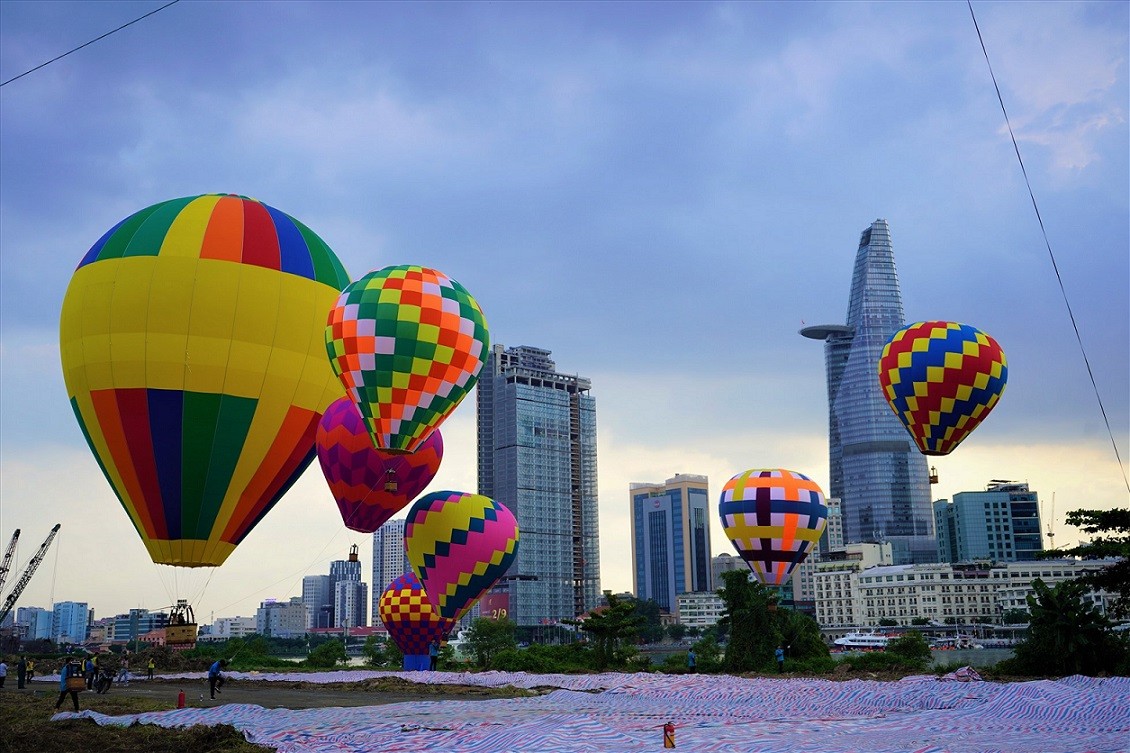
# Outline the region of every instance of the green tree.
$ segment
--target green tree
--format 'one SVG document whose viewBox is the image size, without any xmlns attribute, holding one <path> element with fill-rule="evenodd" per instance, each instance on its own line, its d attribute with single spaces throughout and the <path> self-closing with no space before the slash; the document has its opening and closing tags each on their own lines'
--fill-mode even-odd
<svg viewBox="0 0 1130 753">
<path fill-rule="evenodd" d="M 387 657 L 385 653 L 383 642 L 378 640 L 374 634 L 367 637 L 362 649 L 362 653 L 365 658 L 368 665 L 372 667 L 381 667 L 385 665 L 387 661 Z"/>
<path fill-rule="evenodd" d="M 339 664 L 344 664 L 348 662 L 348 657 L 343 643 L 338 640 L 331 640 L 311 650 L 305 662 L 307 666 L 319 668 L 331 668 Z"/>
<path fill-rule="evenodd" d="M 830 652 L 822 636 L 819 626 L 811 616 L 791 609 L 778 609 L 771 614 L 775 630 L 780 637 L 780 643 L 784 645 L 789 659 L 802 660 L 829 656 Z"/>
<path fill-rule="evenodd" d="M 667 635 L 672 639 L 676 641 L 682 640 L 688 633 L 688 627 L 681 623 L 673 623 L 667 626 L 666 631 Z"/>
<path fill-rule="evenodd" d="M 713 633 L 709 632 L 702 638 L 691 646 L 696 656 L 696 669 L 700 672 L 708 673 L 720 671 L 722 664 L 722 650 L 715 638 Z M 685 658 L 680 655 L 680 660 L 685 666 Z"/>
<path fill-rule="evenodd" d="M 926 626 L 930 624 L 929 618 L 921 617 L 916 617 L 912 619 L 911 624 L 915 626 Z"/>
<path fill-rule="evenodd" d="M 508 618 L 492 619 L 480 617 L 474 620 L 466 636 L 467 646 L 477 666 L 484 668 L 489 668 L 494 657 L 501 652 L 510 649 L 517 649 L 517 643 L 515 637 L 515 624 Z"/>
<path fill-rule="evenodd" d="M 1082 576 L 1079 580 L 1092 588 L 1105 590 L 1117 596 L 1108 607 L 1108 612 L 1114 617 L 1130 617 L 1130 508 L 1117 508 L 1109 510 L 1076 510 L 1067 514 L 1067 523 L 1095 537 L 1089 541 L 1070 548 L 1045 552 L 1043 556 L 1070 556 L 1088 559 L 1120 558 L 1106 566 Z"/>
<path fill-rule="evenodd" d="M 879 621 L 879 625 L 885 627 L 893 627 L 898 626 L 899 623 L 896 620 L 888 618 L 881 618 Z"/>
<path fill-rule="evenodd" d="M 1029 622 L 1029 613 L 1023 609 L 1009 609 L 1002 616 L 1002 623 L 1008 625 L 1025 624 Z"/>
<path fill-rule="evenodd" d="M 725 606 L 723 620 L 729 629 L 729 640 L 726 650 L 723 665 L 727 671 L 737 673 L 765 669 L 773 663 L 774 649 L 781 643 L 769 608 L 776 605 L 776 594 L 764 585 L 750 581 L 747 571 L 735 571 L 722 572 L 724 587 L 718 592 Z"/>
<path fill-rule="evenodd" d="M 591 612 L 583 622 L 578 621 L 579 628 L 588 635 L 593 646 L 593 657 L 595 669 L 602 670 L 610 666 L 624 666 L 636 652 L 634 645 L 640 629 L 646 618 L 638 613 L 634 599 L 622 599 L 609 591 L 605 591 L 607 606 Z"/>
<path fill-rule="evenodd" d="M 1031 583 L 1035 593 L 1027 597 L 1030 615 L 1028 636 L 1015 648 L 1014 659 L 1006 663 L 1008 668 L 1025 674 L 1061 676 L 1073 674 L 1093 675 L 1102 672 L 1117 672 L 1127 664 L 1127 645 L 1112 632 L 1110 622 L 1097 608 L 1084 602 L 1083 597 L 1090 591 L 1090 586 L 1078 580 L 1063 581 L 1050 588 L 1039 578 Z"/>
<path fill-rule="evenodd" d="M 643 600 L 633 599 L 635 614 L 643 619 L 636 634 L 643 643 L 655 643 L 661 641 L 665 632 L 661 619 L 661 612 L 659 604 L 652 599 Z"/>
<path fill-rule="evenodd" d="M 930 646 L 925 637 L 918 631 L 909 631 L 891 641 L 886 645 L 885 652 L 901 659 L 904 666 L 915 669 L 924 669 L 930 664 L 932 657 Z"/>
</svg>

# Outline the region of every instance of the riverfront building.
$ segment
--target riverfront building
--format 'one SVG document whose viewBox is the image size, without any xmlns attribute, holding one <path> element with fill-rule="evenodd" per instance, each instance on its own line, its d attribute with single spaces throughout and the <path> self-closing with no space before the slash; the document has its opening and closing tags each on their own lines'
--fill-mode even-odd
<svg viewBox="0 0 1130 753">
<path fill-rule="evenodd" d="M 663 611 L 676 611 L 676 597 L 684 592 L 712 591 L 709 498 L 707 476 L 678 474 L 663 484 L 635 483 L 630 485 L 631 532 L 634 592 L 639 600 L 655 600 Z"/>
<path fill-rule="evenodd" d="M 944 499 L 935 501 L 933 505 L 938 541 L 939 560 L 943 562 L 961 562 L 974 560 L 1013 561 L 1033 560 L 1043 551 L 1038 494 L 1030 490 L 1027 483 L 1003 481 L 992 481 L 983 492 L 958 492 L 951 503 Z"/>
<path fill-rule="evenodd" d="M 521 543 L 512 566 L 491 592 L 490 612 L 503 610 L 520 626 L 551 624 L 580 616 L 600 604 L 596 437 L 596 407 L 588 378 L 558 372 L 548 350 L 524 346 L 509 349 L 495 343 L 489 352 L 477 386 L 478 491 L 511 509 L 521 530 Z"/>
<path fill-rule="evenodd" d="M 855 259 L 846 324 L 810 326 L 801 330 L 802 336 L 824 341 L 829 415 L 829 488 L 826 496 L 840 499 L 845 542 L 890 541 L 896 563 L 934 562 L 937 558 L 927 462 L 885 400 L 876 380 L 879 357 L 888 339 L 905 324 L 901 296 L 888 223 L 880 218 L 862 232 Z"/>
</svg>

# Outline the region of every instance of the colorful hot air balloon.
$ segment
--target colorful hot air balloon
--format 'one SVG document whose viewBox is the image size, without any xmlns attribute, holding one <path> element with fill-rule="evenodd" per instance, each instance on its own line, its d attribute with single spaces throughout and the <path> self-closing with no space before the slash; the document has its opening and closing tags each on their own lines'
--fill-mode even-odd
<svg viewBox="0 0 1130 753">
<path fill-rule="evenodd" d="M 430 668 L 429 647 L 432 641 L 443 642 L 456 624 L 455 620 L 440 617 L 432 607 L 418 578 L 414 573 L 408 572 L 392 581 L 380 597 L 378 604 L 379 616 L 390 636 L 403 655 L 403 670 L 422 670 Z"/>
<path fill-rule="evenodd" d="M 347 527 L 361 533 L 372 533 L 421 493 L 436 475 L 442 459 L 443 443 L 439 430 L 433 431 L 417 451 L 410 453 L 392 453 L 374 449 L 367 427 L 353 402 L 346 396 L 331 404 L 319 423 L 316 439 L 317 452 L 321 467 Z"/>
<path fill-rule="evenodd" d="M 796 566 L 801 563 L 818 542 L 825 528 L 828 510 L 820 487 L 805 475 L 784 469 L 752 469 L 734 476 L 724 485 L 719 504 L 719 513 L 724 531 L 740 555 L 764 585 L 781 586 Z"/>
<path fill-rule="evenodd" d="M 234 195 L 202 195 L 165 201 L 133 214 L 106 233 L 82 259 L 71 280 L 63 302 L 60 325 L 61 361 L 72 407 L 93 454 L 156 563 L 193 567 L 220 565 L 313 460 L 316 427 L 322 412 L 342 392 L 323 356 L 324 316 L 349 278 L 335 255 L 317 235 L 293 218 L 261 202 Z"/>
<path fill-rule="evenodd" d="M 1000 345 L 989 335 L 971 326 L 954 322 L 931 321 L 912 324 L 896 332 L 884 347 L 878 366 L 880 384 L 887 400 L 924 455 L 945 455 L 954 450 L 989 414 L 1003 393 L 1007 380 L 1007 362 Z"/>
<path fill-rule="evenodd" d="M 372 272 L 346 287 L 330 312 L 326 329 L 326 348 L 335 371 L 365 419 L 375 447 L 388 451 L 414 452 L 430 434 L 449 415 L 475 384 L 489 345 L 487 325 L 478 303 L 461 285 L 437 270 L 417 266 L 394 266 Z"/>
<path fill-rule="evenodd" d="M 410 563 L 422 583 L 431 603 L 441 616 L 458 620 L 508 569 L 517 553 L 519 532 L 515 517 L 506 507 L 485 496 L 454 491 L 440 491 L 423 496 L 414 503 L 406 519 L 405 544 Z"/>
</svg>

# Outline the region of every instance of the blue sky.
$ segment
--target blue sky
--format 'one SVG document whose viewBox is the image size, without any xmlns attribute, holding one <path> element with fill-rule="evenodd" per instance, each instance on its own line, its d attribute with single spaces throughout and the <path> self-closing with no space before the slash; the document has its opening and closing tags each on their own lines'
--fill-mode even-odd
<svg viewBox="0 0 1130 753">
<path fill-rule="evenodd" d="M 907 320 L 952 319 L 979 326 L 999 340 L 1010 361 L 1009 389 L 989 420 L 939 467 L 936 498 L 982 488 L 992 478 L 1028 480 L 1061 522 L 1067 509 L 1127 505 L 1127 494 L 965 3 L 238 3 L 185 1 L 0 89 L 0 536 L 24 528 L 20 559 L 26 559 L 54 522 L 64 523 L 60 544 L 20 603 L 86 598 L 102 616 L 136 605 L 160 607 L 206 581 L 153 566 L 93 462 L 69 410 L 58 361 L 58 313 L 70 273 L 85 251 L 119 219 L 160 200 L 206 192 L 250 194 L 302 220 L 331 244 L 353 277 L 392 263 L 435 265 L 465 285 L 481 301 L 495 342 L 550 348 L 560 369 L 590 377 L 598 407 L 603 586 L 628 590 L 627 484 L 687 473 L 708 474 L 713 496 L 730 476 L 751 467 L 792 467 L 827 485 L 827 420 L 822 347 L 796 334 L 804 324 L 843 322 L 858 233 L 878 216 L 890 221 Z M 978 18 L 1124 465 L 1130 456 L 1130 154 L 1127 3 L 975 3 Z M 199 613 L 251 614 L 261 598 L 295 595 L 305 572 L 322 572 L 363 537 L 343 530 L 316 464 L 207 584 Z M 0 4 L 0 79 L 5 80 L 162 5 L 158 2 L 6 2 Z M 446 459 L 433 488 L 475 489 L 473 396 L 445 424 Z M 109 545 L 114 561 L 93 570 L 86 563 Z M 1059 522 L 1056 541 L 1071 541 L 1076 533 Z M 716 526 L 713 550 L 732 551 Z"/>
</svg>

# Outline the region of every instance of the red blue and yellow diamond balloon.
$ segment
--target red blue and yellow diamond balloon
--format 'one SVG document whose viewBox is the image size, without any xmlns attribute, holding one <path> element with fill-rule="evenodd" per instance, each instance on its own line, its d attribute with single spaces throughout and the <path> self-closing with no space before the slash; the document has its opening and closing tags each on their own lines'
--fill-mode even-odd
<svg viewBox="0 0 1130 753">
<path fill-rule="evenodd" d="M 404 264 L 371 272 L 345 288 L 330 312 L 325 330 L 325 346 L 335 372 L 367 423 L 375 448 L 386 451 L 413 453 L 456 407 L 476 383 L 490 342 L 486 322 L 478 303 L 458 282 L 437 270 Z"/>
<path fill-rule="evenodd" d="M 485 496 L 454 491 L 440 491 L 423 496 L 415 502 L 407 515 L 405 527 L 405 545 L 409 561 L 439 615 L 458 620 L 509 568 L 517 554 L 519 539 L 517 521 L 506 507 Z"/>
<path fill-rule="evenodd" d="M 422 669 L 428 666 L 421 661 L 429 658 L 430 643 L 445 640 L 457 621 L 441 617 L 433 608 L 420 581 L 414 573 L 410 572 L 395 578 L 382 594 L 378 602 L 378 614 L 389 635 L 404 656 L 404 669 Z"/>
<path fill-rule="evenodd" d="M 994 338 L 970 325 L 944 321 L 930 321 L 911 324 L 895 333 L 884 347 L 878 366 L 879 382 L 889 404 L 908 430 L 921 452 L 926 455 L 944 455 L 950 453 L 988 416 L 999 400 L 1006 386 L 1008 369 L 1004 352 Z"/>
<path fill-rule="evenodd" d="M 350 398 L 342 397 L 329 406 L 319 423 L 316 440 L 319 462 L 346 526 L 358 532 L 372 533 L 419 495 L 432 480 L 439 469 L 443 453 L 442 437 L 438 429 L 432 432 L 420 447 L 413 453 L 392 453 L 374 449 L 366 424 Z"/>
<path fill-rule="evenodd" d="M 719 504 L 719 515 L 726 535 L 762 584 L 780 587 L 816 545 L 826 526 L 828 509 L 821 488 L 805 475 L 785 469 L 751 469 L 732 477 L 723 488 Z"/>
<path fill-rule="evenodd" d="M 326 313 L 349 278 L 331 249 L 305 225 L 271 206 L 236 195 L 201 195 L 165 201 L 131 215 L 107 232 L 86 254 L 71 278 L 60 314 L 61 365 L 72 408 L 92 451 L 155 563 L 186 566 L 219 566 L 283 495 L 314 457 L 314 437 L 320 415 L 342 391 L 325 359 L 322 338 Z"/>
</svg>

